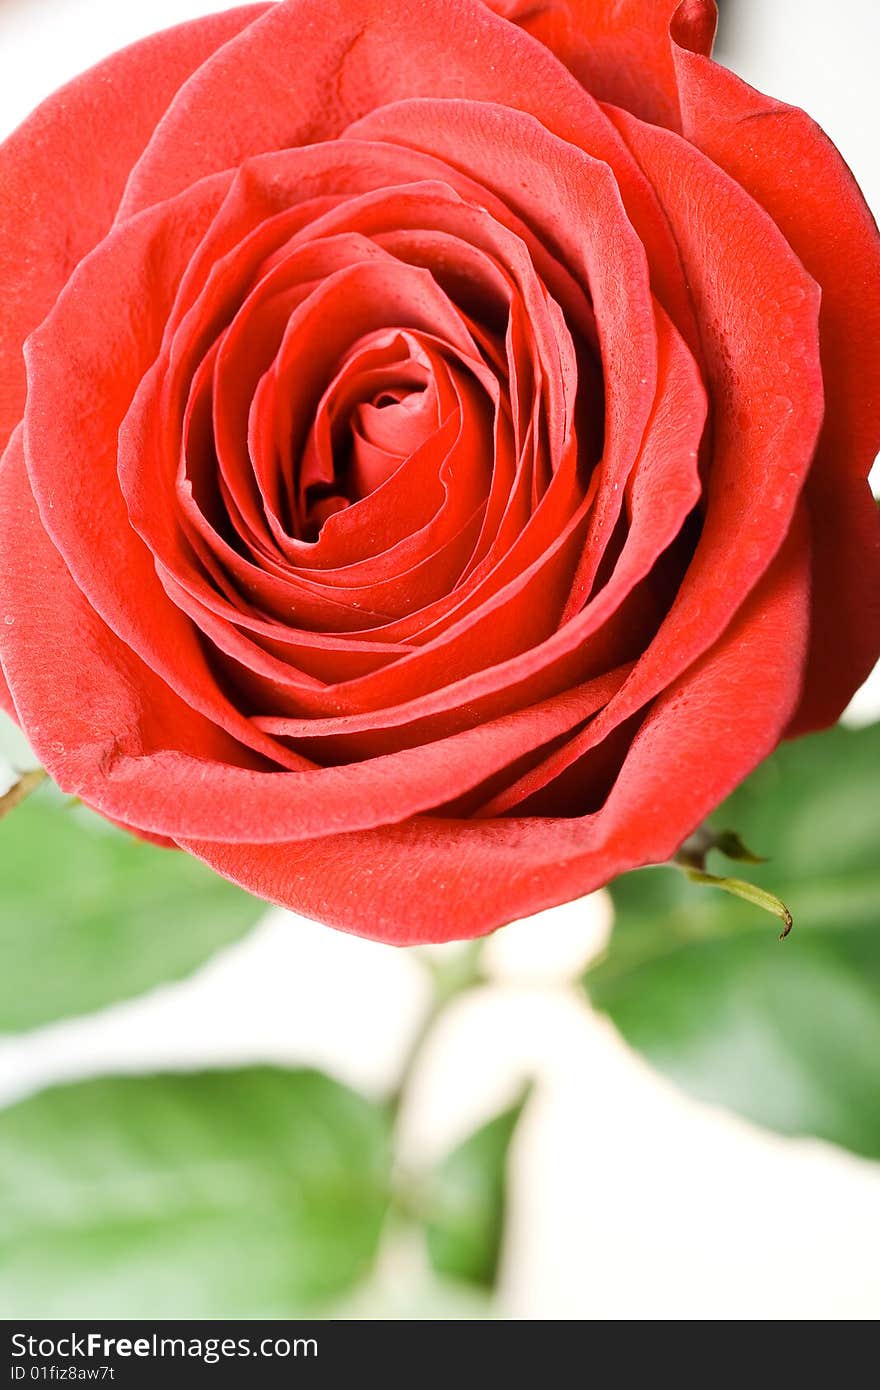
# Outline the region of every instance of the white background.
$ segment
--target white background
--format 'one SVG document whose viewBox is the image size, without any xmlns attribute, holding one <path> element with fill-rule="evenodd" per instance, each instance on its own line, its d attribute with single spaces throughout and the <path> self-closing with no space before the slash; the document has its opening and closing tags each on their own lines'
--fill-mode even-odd
<svg viewBox="0 0 880 1390">
<path fill-rule="evenodd" d="M 631 1054 L 566 982 L 608 932 L 608 904 L 601 894 L 500 932 L 490 945 L 493 985 L 459 1004 L 445 1020 L 416 1078 L 404 1139 L 412 1160 L 440 1150 L 509 1098 L 522 1075 L 537 1076 L 540 1084 L 512 1153 L 512 1216 L 505 1248 L 500 1312 L 509 1317 L 613 1319 L 846 1319 L 875 1317 L 880 1311 L 880 1169 L 818 1142 L 784 1141 L 680 1095 Z M 316 1063 L 377 1095 L 390 1086 L 425 999 L 425 981 L 416 955 L 348 938 L 285 913 L 271 912 L 249 942 L 223 953 L 194 980 L 99 1014 L 0 1044 L 0 1101 L 54 1080 L 98 1072 L 259 1059 Z M 880 205 L 880 159 L 877 152 L 876 57 L 880 47 L 880 5 L 864 0 L 726 0 L 730 16 L 718 55 L 760 88 L 809 109 L 839 145 L 876 210 Z M 127 41 L 218 6 L 202 0 L 0 0 L 0 137 L 61 82 Z M 389 1250 L 374 1289 L 356 1305 L 366 1315 L 439 1314 L 418 1247 Z M 876 693 L 857 700 L 853 718 L 877 710 Z"/>
</svg>

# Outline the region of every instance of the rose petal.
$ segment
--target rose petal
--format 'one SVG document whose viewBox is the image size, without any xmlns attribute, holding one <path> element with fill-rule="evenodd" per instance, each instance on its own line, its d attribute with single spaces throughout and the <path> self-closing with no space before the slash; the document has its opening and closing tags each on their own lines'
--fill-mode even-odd
<svg viewBox="0 0 880 1390">
<path fill-rule="evenodd" d="M 491 13 L 475 0 L 317 0 L 290 0 L 271 6 L 269 12 L 201 68 L 181 90 L 133 172 L 122 204 L 125 216 L 167 198 L 207 174 L 236 166 L 255 154 L 337 138 L 353 122 L 387 104 L 418 97 L 496 103 L 532 114 L 548 129 L 613 167 L 626 209 L 650 255 L 656 293 L 693 351 L 696 346 L 695 328 L 680 264 L 658 201 L 598 104 L 543 45 Z M 504 142 L 495 147 L 495 164 L 504 163 Z"/>
<path fill-rule="evenodd" d="M 620 106 L 645 121 L 680 131 L 679 93 L 669 29 L 673 24 L 677 42 L 707 56 L 711 52 L 717 21 L 717 10 L 714 0 L 592 0 L 484 0 L 494 12 L 520 26 L 551 50 L 594 97 Z"/>
<path fill-rule="evenodd" d="M 28 620 L 3 629 L 3 664 L 36 753 L 63 790 L 76 793 L 104 814 L 151 833 L 179 839 L 209 835 L 236 842 L 305 839 L 334 826 L 342 830 L 388 824 L 458 796 L 519 756 L 581 722 L 603 705 L 622 677 L 615 672 L 549 701 L 444 740 L 350 766 L 317 768 L 302 772 L 261 771 L 242 748 L 183 701 L 107 628 L 74 584 L 44 530 L 27 487 L 19 430 L 15 432 L 0 469 L 0 609 L 28 615 Z M 56 655 L 52 669 L 31 660 L 34 622 Z"/>
<path fill-rule="evenodd" d="M 880 517 L 866 480 L 880 445 L 880 245 L 876 225 L 848 168 L 823 131 L 803 112 L 760 94 L 732 73 L 697 54 L 678 47 L 676 57 L 685 135 L 738 181 L 767 210 L 822 291 L 819 325 L 826 412 L 814 464 L 806 487 L 812 520 L 813 582 L 810 655 L 804 698 L 789 732 L 801 733 L 833 723 L 880 654 Z"/>
<path fill-rule="evenodd" d="M 166 747 L 170 730 L 191 749 L 193 767 L 204 767 L 217 760 L 257 767 L 266 764 L 171 691 L 103 622 L 77 588 L 43 526 L 28 482 L 20 427 L 14 431 L 0 464 L 0 611 L 14 623 L 0 622 L 0 642 L 4 671 L 24 728 L 40 761 L 66 791 L 83 791 L 85 800 L 120 821 L 137 822 L 127 801 L 106 805 L 101 796 L 90 797 L 88 787 L 99 786 L 115 758 L 137 759 L 145 747 Z M 36 647 L 52 652 L 52 662 L 33 660 Z"/>
<path fill-rule="evenodd" d="M 596 621 L 603 610 L 610 611 L 649 571 L 653 563 L 674 540 L 699 497 L 698 450 L 706 414 L 707 401 L 695 364 L 677 334 L 665 323 L 661 351 L 661 387 L 646 433 L 646 442 L 633 480 L 630 528 L 621 555 L 608 583 L 587 606 Z M 639 709 L 639 677 L 635 672 L 616 698 L 628 701 L 621 713 L 616 699 L 610 702 L 604 723 L 599 718 L 498 794 L 482 808 L 481 815 L 500 815 L 544 786 L 601 741 L 610 729 Z"/>
<path fill-rule="evenodd" d="M 176 220 L 171 209 L 150 211 L 135 223 L 121 224 L 75 271 L 52 311 L 27 342 L 28 392 L 23 439 L 30 480 L 44 523 L 90 603 L 124 641 L 137 644 L 149 667 L 177 684 L 186 701 L 265 756 L 276 757 L 276 749 L 221 693 L 188 620 L 169 602 L 156 574 L 152 556 L 131 528 L 117 477 L 117 431 L 130 403 L 132 385 L 157 351 L 181 268 L 225 195 L 230 176 L 221 174 L 183 195 Z M 120 301 L 129 304 L 130 313 L 119 313 Z"/>
<path fill-rule="evenodd" d="M 182 84 L 205 59 L 271 7 L 256 4 L 193 20 L 142 40 L 103 61 L 53 94 L 0 146 L 0 290 L 4 308 L 0 321 L 0 455 L 23 412 L 26 375 L 20 347 L 48 312 L 73 269 L 106 233 L 114 219 L 130 170 L 149 141 L 162 114 Z"/>
<path fill-rule="evenodd" d="M 418 818 L 367 833 L 321 838 L 302 845 L 227 845 L 187 839 L 182 845 L 222 874 L 260 896 L 348 931 L 400 945 L 471 937 L 591 891 L 624 870 L 670 858 L 690 832 L 776 744 L 799 698 L 809 586 L 807 551 L 797 544 L 784 547 L 723 639 L 652 707 L 606 803 L 598 813 L 583 818 L 473 821 Z"/>
</svg>

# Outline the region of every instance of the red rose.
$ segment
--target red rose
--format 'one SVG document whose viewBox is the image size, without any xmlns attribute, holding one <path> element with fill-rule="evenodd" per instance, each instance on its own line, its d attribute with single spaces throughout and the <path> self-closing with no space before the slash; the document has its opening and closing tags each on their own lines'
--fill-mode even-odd
<svg viewBox="0 0 880 1390">
<path fill-rule="evenodd" d="M 0 448 L 0 629 L 8 705 L 59 785 L 140 833 L 177 843 L 256 893 L 343 928 L 401 943 L 468 936 L 593 889 L 626 868 L 664 859 L 782 737 L 833 722 L 880 648 L 878 517 L 865 480 L 880 437 L 880 248 L 870 214 L 839 155 L 805 114 L 762 96 L 710 60 L 712 0 L 478 4 L 475 0 L 293 0 L 244 8 L 165 32 L 110 59 L 46 102 L 0 150 Z"/>
</svg>

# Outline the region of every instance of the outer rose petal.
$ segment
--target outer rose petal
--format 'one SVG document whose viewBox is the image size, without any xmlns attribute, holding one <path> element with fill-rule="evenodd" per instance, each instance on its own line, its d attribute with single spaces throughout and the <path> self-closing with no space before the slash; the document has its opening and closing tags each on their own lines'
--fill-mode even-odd
<svg viewBox="0 0 880 1390">
<path fill-rule="evenodd" d="M 776 744 L 799 697 L 809 583 L 808 551 L 800 524 L 722 640 L 654 705 L 636 738 L 608 800 L 597 814 L 579 819 L 512 819 L 461 821 L 423 817 L 364 833 L 325 838 L 298 845 L 224 845 L 185 840 L 181 845 L 248 890 L 341 929 L 400 945 L 478 936 L 508 922 L 587 893 L 629 868 L 667 860 L 691 831 Z"/>
<path fill-rule="evenodd" d="M 195 20 L 156 34 L 113 55 L 54 93 L 0 146 L 0 293 L 4 305 L 0 322 L 0 455 L 23 411 L 26 378 L 20 349 L 26 337 L 43 319 L 75 266 L 100 240 L 113 222 L 129 173 L 148 142 L 159 119 L 180 86 L 207 57 L 264 12 L 266 5 L 256 4 Z"/>
<path fill-rule="evenodd" d="M 613 167 L 624 205 L 650 257 L 654 290 L 693 351 L 697 335 L 680 262 L 657 200 L 598 103 L 540 43 L 489 12 L 481 0 L 294 0 L 284 0 L 203 65 L 181 89 L 131 175 L 121 206 L 127 216 L 176 194 L 203 176 L 239 165 L 248 157 L 339 137 L 349 125 L 391 103 L 419 97 L 500 104 L 535 117 L 545 128 Z M 227 113 L 218 123 L 217 110 Z"/>
<path fill-rule="evenodd" d="M 533 115 L 555 133 L 573 140 L 594 156 L 607 159 L 610 141 L 625 172 L 626 154 L 595 102 L 542 46 L 491 14 L 480 0 L 304 0 L 284 0 L 209 61 L 181 88 L 133 171 L 121 207 L 128 215 L 169 197 L 208 174 L 228 168 L 253 155 L 337 137 L 355 121 L 389 103 L 414 97 L 493 102 Z"/>
<path fill-rule="evenodd" d="M 516 758 L 573 727 L 605 704 L 620 679 L 615 673 L 451 738 L 354 765 L 295 772 L 267 771 L 241 763 L 245 750 L 178 697 L 106 626 L 74 584 L 43 527 L 27 483 L 19 431 L 15 431 L 0 470 L 0 606 L 16 617 L 4 632 L 4 663 L 36 754 L 65 791 L 73 791 L 110 818 L 153 834 L 225 838 L 234 842 L 303 841 L 333 825 L 340 830 L 379 826 L 433 807 L 472 788 Z M 35 628 L 55 654 L 52 668 L 32 660 Z"/>
<path fill-rule="evenodd" d="M 715 0 L 601 0 L 485 0 L 491 9 L 525 29 L 554 53 L 593 96 L 623 107 L 641 119 L 680 131 L 681 125 L 671 26 L 677 43 L 702 54 L 710 54 L 718 18 Z"/>
<path fill-rule="evenodd" d="M 131 530 L 116 476 L 116 433 L 131 399 L 130 380 L 151 361 L 151 345 L 160 340 L 179 273 L 223 199 L 231 176 L 219 175 L 191 189 L 185 199 L 188 218 L 165 226 L 160 209 L 115 231 L 77 268 L 52 311 L 27 342 L 28 388 L 24 429 L 25 453 L 29 439 L 34 456 L 31 483 L 47 525 L 59 518 L 62 530 L 73 477 L 82 520 L 65 555 L 72 574 L 96 608 L 124 641 L 131 641 L 131 630 L 146 629 L 148 640 L 140 650 L 148 669 L 159 672 L 171 664 L 183 684 L 186 701 L 249 747 L 273 759 L 276 750 L 221 693 L 188 620 L 168 601 L 156 575 L 153 557 Z M 115 312 L 114 280 L 106 273 L 102 302 L 90 301 L 91 331 L 56 335 L 53 326 L 82 301 L 82 288 L 109 257 L 128 293 L 130 313 Z M 63 422 L 54 401 L 78 402 L 72 413 L 79 428 L 53 435 L 51 430 Z M 13 533 L 5 543 L 4 563 L 20 552 L 20 541 Z M 145 241 L 154 250 L 155 274 L 138 254 Z M 1 516 L 0 528 L 13 525 L 8 515 Z M 13 466 L 4 455 L 4 476 Z M 16 676 L 9 674 L 10 686 L 16 692 Z M 92 659 L 101 662 L 99 642 Z M 126 814 L 107 806 L 107 814 Z M 6 455 L 16 447 L 14 435 Z"/>
<path fill-rule="evenodd" d="M 833 723 L 880 654 L 880 517 L 866 480 L 880 442 L 880 236 L 849 169 L 823 131 L 803 112 L 760 94 L 732 73 L 701 56 L 678 47 L 676 55 L 684 134 L 738 181 L 768 211 L 821 289 L 820 339 L 826 410 L 815 462 L 807 484 L 807 499 L 812 520 L 813 566 L 812 632 L 804 697 L 789 733 L 801 733 Z"/>
<path fill-rule="evenodd" d="M 25 473 L 20 428 L 14 432 L 0 467 L 0 612 L 3 616 L 3 673 L 16 692 L 16 704 L 35 752 L 51 774 L 61 762 L 90 769 L 99 784 L 117 759 L 155 742 L 163 747 L 171 729 L 205 762 L 231 762 L 246 751 L 180 699 L 107 628 L 76 588 L 60 556 L 43 529 Z M 71 662 L 59 639 L 65 629 L 87 659 Z M 127 807 L 114 806 L 104 813 L 128 822 Z M 33 659 L 38 646 L 52 651 L 52 662 Z M 69 686 L 58 685 L 61 671 L 69 678 Z M 63 789 L 74 789 L 69 779 L 59 778 Z M 97 807 L 101 798 L 83 797 Z"/>
</svg>

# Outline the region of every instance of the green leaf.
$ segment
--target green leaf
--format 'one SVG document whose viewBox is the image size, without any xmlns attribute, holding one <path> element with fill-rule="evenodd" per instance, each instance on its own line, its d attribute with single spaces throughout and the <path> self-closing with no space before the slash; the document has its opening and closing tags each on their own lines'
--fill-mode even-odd
<svg viewBox="0 0 880 1390">
<path fill-rule="evenodd" d="M 506 1198 L 506 1172 L 508 1151 L 527 1098 L 527 1092 L 515 1104 L 486 1123 L 446 1156 L 428 1178 L 416 1201 L 423 1215 L 431 1264 L 439 1275 L 487 1288 L 495 1285 L 502 1243 Z"/>
<path fill-rule="evenodd" d="M 794 931 L 781 943 L 763 913 L 735 898 L 691 884 L 673 867 L 638 870 L 611 885 L 617 920 L 607 953 L 586 973 L 585 984 L 593 1003 L 611 1016 L 626 1039 L 658 1067 L 698 1097 L 729 1106 L 753 1120 L 787 1134 L 817 1136 L 880 1159 L 880 855 L 878 851 L 878 771 L 880 767 L 880 724 L 862 730 L 837 729 L 783 746 L 716 814 L 717 826 L 734 828 L 751 848 L 770 859 L 747 872 L 754 884 L 783 898 L 793 913 Z"/>
<path fill-rule="evenodd" d="M 109 824 L 84 807 L 65 800 L 53 785 L 46 783 L 0 820 L 0 1032 L 21 1030 L 95 1009 L 189 974 L 219 948 L 240 939 L 266 909 L 263 904 L 217 876 L 188 855 L 143 842 Z"/>
<path fill-rule="evenodd" d="M 793 924 L 791 914 L 783 902 L 775 895 L 749 881 L 731 877 L 711 874 L 695 868 L 685 866 L 683 870 L 687 879 L 692 883 L 726 892 L 778 917 L 782 924 L 780 939 L 784 939 L 790 932 Z M 762 862 L 754 859 L 750 862 Z"/>
<path fill-rule="evenodd" d="M 331 1315 L 334 1320 L 377 1321 L 490 1321 L 504 1317 L 493 1290 L 456 1280 L 442 1279 L 418 1262 L 406 1243 L 389 1241 L 387 1229 L 383 1234 L 383 1254 L 377 1275 L 360 1286 L 353 1296 L 333 1305 Z M 393 1275 L 389 1278 L 383 1267 L 387 1262 Z M 418 1253 L 423 1255 L 423 1248 L 419 1245 Z"/>
<path fill-rule="evenodd" d="M 386 1208 L 390 1165 L 387 1112 L 318 1072 L 254 1068 L 235 1071 L 98 1080 L 48 1090 L 0 1113 L 0 1316 L 8 1318 L 283 1318 L 317 1310 L 327 1300 L 350 1289 L 372 1264 Z"/>
</svg>

